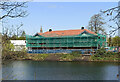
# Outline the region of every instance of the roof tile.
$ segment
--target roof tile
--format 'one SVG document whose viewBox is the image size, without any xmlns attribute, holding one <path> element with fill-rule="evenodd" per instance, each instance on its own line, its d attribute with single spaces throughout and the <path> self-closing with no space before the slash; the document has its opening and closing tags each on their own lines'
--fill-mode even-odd
<svg viewBox="0 0 120 82">
<path fill-rule="evenodd" d="M 77 29 L 75 30 L 65 30 L 57 31 L 53 31 L 49 32 L 49 31 L 42 33 L 37 33 L 40 35 L 46 37 L 51 37 L 64 36 L 69 36 L 78 35 L 85 31 L 89 32 L 88 33 L 96 35 L 97 34 L 89 30 L 85 29 Z"/>
</svg>

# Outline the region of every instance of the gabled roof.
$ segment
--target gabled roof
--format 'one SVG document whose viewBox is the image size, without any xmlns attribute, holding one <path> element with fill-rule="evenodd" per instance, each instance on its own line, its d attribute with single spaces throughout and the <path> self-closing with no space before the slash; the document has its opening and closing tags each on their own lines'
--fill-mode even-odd
<svg viewBox="0 0 120 82">
<path fill-rule="evenodd" d="M 45 37 L 51 37 L 64 36 L 71 36 L 78 35 L 85 31 L 91 34 L 96 35 L 97 35 L 97 34 L 89 30 L 85 29 L 78 29 L 74 30 L 65 30 L 57 31 L 53 31 L 49 32 L 49 31 L 43 33 L 39 33 L 37 34 Z"/>
</svg>

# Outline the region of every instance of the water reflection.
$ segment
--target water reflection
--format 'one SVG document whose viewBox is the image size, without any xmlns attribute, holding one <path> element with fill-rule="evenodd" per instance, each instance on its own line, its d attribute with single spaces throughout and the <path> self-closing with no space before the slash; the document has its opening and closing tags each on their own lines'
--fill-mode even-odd
<svg viewBox="0 0 120 82">
<path fill-rule="evenodd" d="M 27 80 L 115 80 L 119 79 L 115 76 L 118 74 L 118 67 L 117 63 L 113 63 L 95 62 L 47 62 L 31 61 L 15 61 L 11 62 L 9 64 L 3 65 L 3 70 L 2 68 L 3 76 L 1 76 L 5 79 L 9 80 L 10 79 Z"/>
</svg>

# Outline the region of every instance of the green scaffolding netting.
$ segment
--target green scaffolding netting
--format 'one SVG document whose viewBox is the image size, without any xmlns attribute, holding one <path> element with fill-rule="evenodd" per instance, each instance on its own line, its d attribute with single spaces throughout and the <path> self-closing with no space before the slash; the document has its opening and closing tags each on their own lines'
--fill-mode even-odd
<svg viewBox="0 0 120 82">
<path fill-rule="evenodd" d="M 78 34 L 80 35 L 70 36 L 66 36 L 52 37 L 44 37 L 39 35 L 37 36 L 26 35 L 26 46 L 29 47 L 105 47 L 106 45 L 106 37 L 105 35 L 97 34 L 98 35 L 90 34 Z"/>
</svg>

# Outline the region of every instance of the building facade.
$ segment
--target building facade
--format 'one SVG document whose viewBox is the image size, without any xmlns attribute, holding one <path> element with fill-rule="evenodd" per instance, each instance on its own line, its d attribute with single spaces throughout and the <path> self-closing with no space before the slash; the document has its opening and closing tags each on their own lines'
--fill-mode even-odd
<svg viewBox="0 0 120 82">
<path fill-rule="evenodd" d="M 14 46 L 14 51 L 22 51 L 23 49 L 27 50 L 26 44 L 26 40 L 10 40 L 11 42 Z"/>
<path fill-rule="evenodd" d="M 106 45 L 106 37 L 105 35 L 97 34 L 89 30 L 82 28 L 83 29 L 72 30 L 68 30 L 56 31 L 52 31 L 50 28 L 49 31 L 42 33 L 38 33 L 33 36 L 29 35 L 26 35 L 26 45 L 28 49 L 28 53 L 60 53 L 64 52 L 65 53 L 69 53 L 73 51 L 82 51 L 83 53 L 87 51 L 87 54 L 89 51 L 89 53 L 93 51 L 93 50 L 97 50 L 98 48 L 105 47 Z"/>
</svg>

